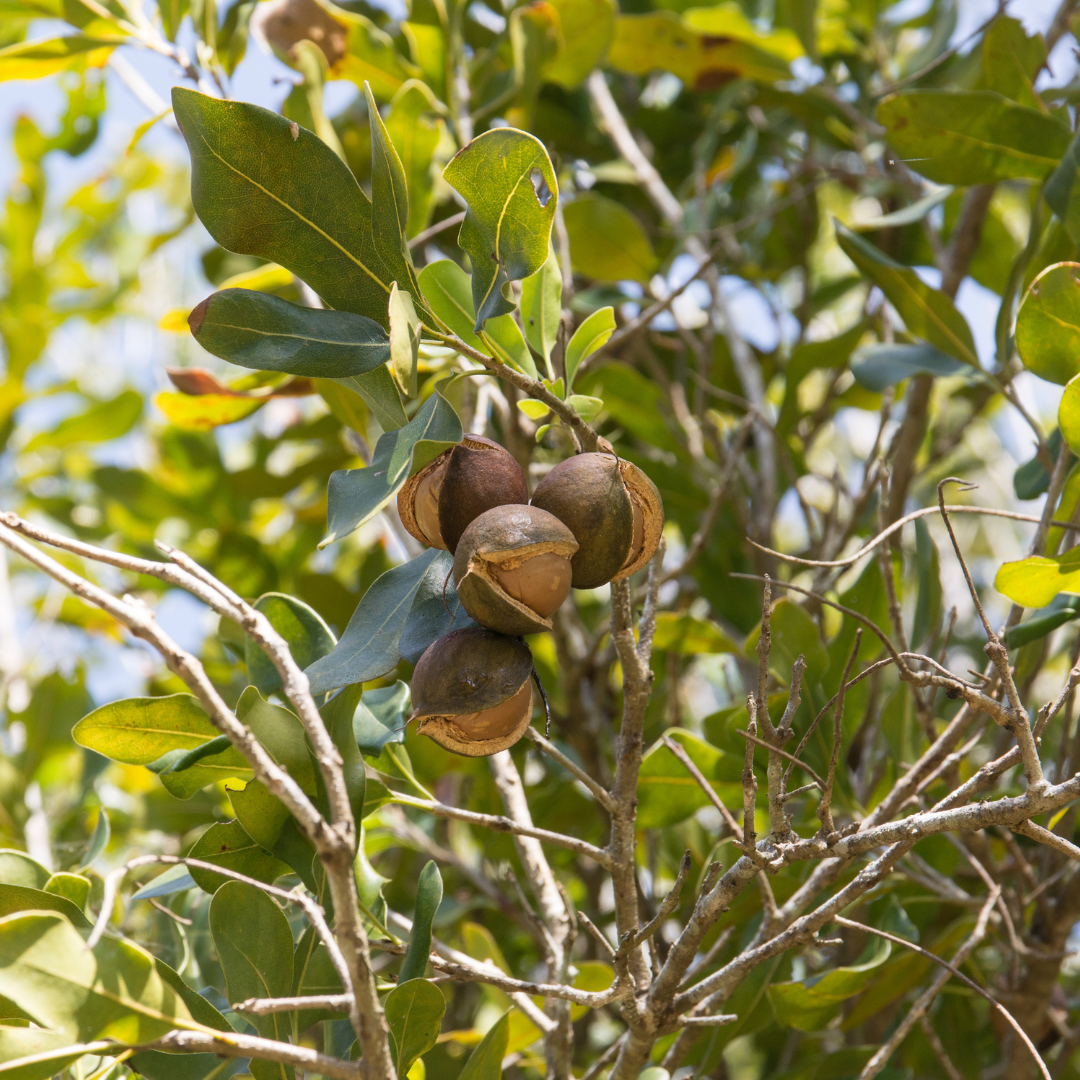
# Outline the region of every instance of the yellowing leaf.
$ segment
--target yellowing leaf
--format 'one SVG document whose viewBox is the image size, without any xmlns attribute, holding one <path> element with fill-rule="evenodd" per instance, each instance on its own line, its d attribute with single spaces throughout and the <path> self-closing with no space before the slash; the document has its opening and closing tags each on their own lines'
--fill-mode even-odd
<svg viewBox="0 0 1080 1080">
<path fill-rule="evenodd" d="M 262 399 L 220 395 L 206 395 L 195 397 L 180 393 L 162 392 L 155 396 L 154 403 L 171 423 L 184 430 L 201 431 L 238 421 L 257 411 L 266 401 Z"/>
<path fill-rule="evenodd" d="M 188 309 L 178 308 L 166 312 L 159 321 L 158 328 L 168 332 L 187 335 L 189 332 L 188 317 L 189 313 Z"/>
<path fill-rule="evenodd" d="M 1045 607 L 1061 592 L 1080 593 L 1080 545 L 1057 557 L 1050 558 L 1035 556 L 1003 564 L 995 578 L 995 588 L 1013 601 L 1026 607 L 1038 608 Z"/>
</svg>

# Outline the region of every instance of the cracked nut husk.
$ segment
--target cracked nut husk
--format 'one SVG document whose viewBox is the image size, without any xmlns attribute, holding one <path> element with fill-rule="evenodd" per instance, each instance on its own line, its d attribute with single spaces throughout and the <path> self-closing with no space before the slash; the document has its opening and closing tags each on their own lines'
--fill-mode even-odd
<svg viewBox="0 0 1080 1080">
<path fill-rule="evenodd" d="M 523 735 L 532 720 L 532 655 L 526 643 L 479 627 L 453 631 L 432 643 L 417 662 L 411 684 L 414 711 L 411 718 L 418 721 L 418 730 L 452 752 L 472 757 L 487 756 L 513 746 Z"/>
<path fill-rule="evenodd" d="M 645 474 L 636 466 L 609 453 L 581 453 L 556 465 L 538 485 L 531 504 L 552 513 L 569 528 L 580 546 L 571 561 L 573 574 L 572 587 L 581 589 L 596 588 L 616 579 L 628 576 L 646 564 L 657 548 L 664 523 L 663 508 L 658 491 Z"/>
<path fill-rule="evenodd" d="M 399 515 L 407 530 L 422 543 L 454 553 L 461 536 L 470 523 L 487 510 L 506 504 L 528 504 L 528 492 L 525 477 L 516 459 L 498 443 L 479 435 L 466 434 L 461 443 L 446 451 L 408 479 L 398 496 Z"/>
<path fill-rule="evenodd" d="M 461 537 L 454 560 L 453 575 L 458 597 L 466 612 L 481 625 L 511 636 L 538 633 L 552 629 L 550 615 L 564 602 L 571 586 L 571 558 L 579 547 L 569 528 L 550 513 L 529 505 L 503 505 L 487 511 L 474 520 Z"/>
</svg>

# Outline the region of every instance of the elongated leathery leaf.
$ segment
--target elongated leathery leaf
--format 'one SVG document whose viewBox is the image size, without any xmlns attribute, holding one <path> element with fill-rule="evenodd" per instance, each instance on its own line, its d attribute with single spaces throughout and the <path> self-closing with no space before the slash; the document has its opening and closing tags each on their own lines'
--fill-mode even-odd
<svg viewBox="0 0 1080 1080">
<path fill-rule="evenodd" d="M 1064 262 L 1052 265 L 1040 273 L 1032 282 L 1017 314 L 1016 327 L 1016 347 L 1024 366 L 1041 378 L 1060 384 L 1066 384 L 1080 372 L 1080 263 Z M 1075 450 L 1076 446 L 1063 425 L 1062 432 L 1070 446 Z"/>
<path fill-rule="evenodd" d="M 442 552 L 433 560 L 421 581 L 400 638 L 399 651 L 408 662 L 416 663 L 425 650 L 438 638 L 451 631 L 470 627 L 476 625 L 461 606 L 452 579 L 448 578 L 453 564 L 453 557 L 447 552 Z"/>
<path fill-rule="evenodd" d="M 472 257 L 472 287 L 476 320 L 474 328 L 478 333 L 487 318 L 512 312 L 515 306 L 507 291 L 509 282 L 533 275 L 547 260 L 551 229 L 558 197 L 555 173 L 542 143 L 531 134 L 511 128 L 494 128 L 473 139 L 448 164 L 442 175 L 463 196 L 469 208 L 459 234 L 459 244 Z"/>
<path fill-rule="evenodd" d="M 977 368 L 979 364 L 972 334 L 966 320 L 948 296 L 923 282 L 913 270 L 895 261 L 863 238 L 837 222 L 835 226 L 838 243 L 865 276 L 878 286 L 900 314 L 911 333 L 922 338 L 942 351 Z"/>
<path fill-rule="evenodd" d="M 287 918 L 275 902 L 261 890 L 241 882 L 229 881 L 216 892 L 209 908 L 209 924 L 215 947 L 225 978 L 230 1002 L 239 1002 L 250 998 L 284 997 L 291 993 L 293 978 L 293 937 Z M 290 1025 L 287 1013 L 276 1013 L 253 1018 L 259 1033 L 264 1037 L 286 1042 Z M 291 1080 L 292 1070 L 277 1063 L 252 1061 L 252 1073 L 258 1080 L 278 1079 Z"/>
<path fill-rule="evenodd" d="M 406 1076 L 413 1062 L 433 1047 L 437 1040 L 447 1003 L 440 990 L 433 983 L 417 977 L 395 987 L 388 996 L 385 1003 L 386 1018 L 394 1043 L 396 1069 L 399 1076 Z"/>
<path fill-rule="evenodd" d="M 400 660 L 399 643 L 403 629 L 410 614 L 416 593 L 432 564 L 441 553 L 438 549 L 430 549 L 417 557 L 382 574 L 364 594 L 335 649 L 306 670 L 313 693 L 321 693 L 346 685 L 368 681 L 390 672 Z"/>
<path fill-rule="evenodd" d="M 966 371 L 971 374 L 971 367 L 930 345 L 880 344 L 859 350 L 851 365 L 851 372 L 860 386 L 875 392 L 879 392 L 917 374 L 925 373 L 942 376 L 954 375 Z"/>
<path fill-rule="evenodd" d="M 613 308 L 609 306 L 595 311 L 582 322 L 567 344 L 564 361 L 568 389 L 572 389 L 578 369 L 585 360 L 608 341 L 615 329 L 616 325 Z"/>
<path fill-rule="evenodd" d="M 407 288 L 411 273 L 404 257 L 389 261 L 376 248 L 372 231 L 372 205 L 343 161 L 318 137 L 276 113 L 251 104 L 220 100 L 184 88 L 173 88 L 174 114 L 188 145 L 192 161 L 192 199 L 197 215 L 217 242 L 229 250 L 258 256 L 283 265 L 305 281 L 335 309 L 364 314 L 385 327 L 390 286 L 395 279 Z"/>
<path fill-rule="evenodd" d="M 361 700 L 362 684 L 356 684 L 346 687 L 320 709 L 320 714 L 330 735 L 342 758 L 342 769 L 350 806 L 354 819 L 357 823 L 362 819 L 366 785 L 365 767 L 354 733 L 354 718 Z M 325 795 L 321 773 L 316 772 L 319 794 L 318 804 L 329 820 L 329 804 Z M 357 841 L 360 836 L 357 828 Z"/>
<path fill-rule="evenodd" d="M 1056 117 L 1015 103 L 992 91 L 914 90 L 888 97 L 878 106 L 877 117 L 887 130 L 889 143 L 917 172 L 938 183 L 964 185 L 1018 178 L 1042 179 L 1055 169 L 1068 147 L 1070 136 L 1069 126 Z"/>
<path fill-rule="evenodd" d="M 349 534 L 379 513 L 399 491 L 409 477 L 441 453 L 461 440 L 463 433 L 460 420 L 454 410 L 437 389 L 409 423 L 394 431 L 383 434 L 377 443 L 370 465 L 362 469 L 337 471 L 331 474 L 328 489 L 328 533 L 319 546 L 325 546 Z"/>
<path fill-rule="evenodd" d="M 457 1080 L 500 1080 L 502 1073 L 502 1060 L 505 1055 L 509 1036 L 509 1012 L 507 1012 L 491 1027 L 473 1052 Z"/>
<path fill-rule="evenodd" d="M 342 994 L 343 987 L 326 948 L 313 927 L 309 926 L 302 935 L 294 951 L 292 996 L 308 996 Z M 314 1023 L 337 1016 L 347 1015 L 344 1011 L 336 1012 L 324 1009 L 300 1010 L 297 1014 L 297 1030 L 304 1031 Z"/>
<path fill-rule="evenodd" d="M 431 949 L 432 923 L 443 896 L 443 883 L 436 863 L 430 860 L 424 867 L 418 879 L 416 899 L 412 929 L 406 953 L 399 975 L 399 985 L 415 978 L 422 978 L 427 965 Z"/>
<path fill-rule="evenodd" d="M 389 686 L 366 691 L 353 717 L 353 734 L 358 747 L 363 753 L 377 757 L 388 743 L 404 743 L 406 719 L 410 703 L 410 689 L 408 684 L 400 680 Z"/>
<path fill-rule="evenodd" d="M 153 957 L 132 943 L 105 937 L 91 952 L 71 924 L 61 914 L 35 912 L 11 915 L 0 920 L 0 994 L 17 1002 L 40 1026 L 59 1032 L 73 1042 L 107 1037 L 130 1044 L 154 1041 L 176 1027 L 191 1028 L 195 1025 L 184 1001 L 157 973 Z"/>
<path fill-rule="evenodd" d="M 550 358 L 556 341 L 561 320 L 562 274 L 555 253 L 551 248 L 547 259 L 539 271 L 521 281 L 521 313 L 525 336 L 529 344 L 544 360 L 548 376 L 554 378 Z"/>
<path fill-rule="evenodd" d="M 282 371 L 293 375 L 323 378 L 346 378 L 368 372 L 389 360 L 389 340 L 383 327 L 367 317 L 348 311 L 319 310 L 292 304 L 270 293 L 241 289 L 224 289 L 209 296 L 192 310 L 188 320 L 195 339 L 210 353 L 237 365 L 260 370 Z"/>
</svg>

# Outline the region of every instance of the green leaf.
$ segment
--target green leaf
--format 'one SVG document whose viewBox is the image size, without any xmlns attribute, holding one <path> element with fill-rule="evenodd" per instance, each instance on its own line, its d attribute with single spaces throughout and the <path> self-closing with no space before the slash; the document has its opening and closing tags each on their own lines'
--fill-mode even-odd
<svg viewBox="0 0 1080 1080">
<path fill-rule="evenodd" d="M 354 721 L 360 707 L 362 684 L 356 684 L 345 688 L 320 708 L 320 714 L 328 732 L 341 757 L 345 784 L 354 820 L 358 826 L 363 817 L 366 782 L 365 766 L 354 733 Z M 328 821 L 330 817 L 329 803 L 324 793 L 321 772 L 316 771 L 319 788 L 319 805 Z M 357 828 L 357 842 L 359 839 L 359 828 Z"/>
<path fill-rule="evenodd" d="M 14 849 L 0 849 L 0 883 L 35 889 L 43 890 L 51 875 L 49 870 L 25 853 Z"/>
<path fill-rule="evenodd" d="M 285 863 L 269 854 L 253 841 L 238 821 L 213 824 L 188 851 L 188 857 L 211 863 L 269 884 L 290 870 Z M 203 891 L 213 894 L 229 879 L 201 868 L 193 867 L 189 871 L 193 880 Z"/>
<path fill-rule="evenodd" d="M 738 654 L 742 649 L 712 620 L 696 618 L 689 613 L 661 612 L 657 617 L 653 645 L 654 649 L 688 655 L 725 653 Z"/>
<path fill-rule="evenodd" d="M 125 435 L 135 424 L 143 412 L 143 400 L 141 395 L 133 390 L 126 390 L 114 399 L 96 404 L 84 412 L 61 421 L 52 431 L 36 434 L 26 445 L 27 452 L 44 447 L 62 448 L 82 443 L 104 442 Z"/>
<path fill-rule="evenodd" d="M 783 684 L 789 685 L 794 662 L 801 654 L 806 662 L 806 685 L 811 685 L 819 681 L 830 666 L 829 655 L 823 644 L 816 624 L 808 612 L 792 600 L 783 598 L 774 605 L 771 617 L 772 646 L 769 659 L 769 668 Z M 747 638 L 744 648 L 746 656 L 755 656 L 761 629 L 760 622 Z"/>
<path fill-rule="evenodd" d="M 320 615 L 301 600 L 282 593 L 266 593 L 257 600 L 254 607 L 266 617 L 273 627 L 284 639 L 294 660 L 301 668 L 305 668 L 330 652 L 336 643 L 335 638 Z M 249 681 L 265 696 L 281 689 L 282 683 L 280 675 L 268 656 L 251 638 L 245 636 L 245 660 Z"/>
<path fill-rule="evenodd" d="M 1059 556 L 1050 557 L 1036 556 L 1004 563 L 998 571 L 994 583 L 996 589 L 1014 602 L 1025 607 L 1036 608 L 1046 607 L 1061 592 L 1080 593 L 1080 544 Z"/>
<path fill-rule="evenodd" d="M 547 260 L 539 270 L 522 281 L 520 305 L 521 317 L 526 339 L 535 352 L 543 358 L 549 377 L 553 377 L 550 358 L 557 339 L 561 320 L 562 274 L 553 248 L 550 248 Z M 608 0 L 602 0 L 606 7 Z"/>
<path fill-rule="evenodd" d="M 443 883 L 436 863 L 430 860 L 422 870 L 418 880 L 412 929 L 407 949 L 399 974 L 399 985 L 411 979 L 421 979 L 427 966 L 431 949 L 432 923 L 443 896 Z"/>
<path fill-rule="evenodd" d="M 433 1047 L 437 1040 L 446 1006 L 446 1001 L 438 987 L 423 978 L 414 978 L 395 987 L 386 998 L 384 1007 L 395 1050 L 395 1068 L 400 1077 L 406 1076 L 413 1062 Z"/>
<path fill-rule="evenodd" d="M 676 756 L 659 740 L 644 756 L 638 780 L 638 825 L 643 828 L 665 828 L 685 820 L 702 807 L 710 804 L 706 795 Z M 725 753 L 684 729 L 674 729 L 665 733 L 681 745 L 718 794 L 730 805 L 735 805 L 742 799 L 740 779 L 743 763 L 741 759 Z"/>
<path fill-rule="evenodd" d="M 389 369 L 385 364 L 365 374 L 344 379 L 338 380 L 343 386 L 358 393 L 379 422 L 384 431 L 393 431 L 405 425 L 409 421 L 403 409 L 397 388 Z"/>
<path fill-rule="evenodd" d="M 851 372 L 859 386 L 874 392 L 880 392 L 889 386 L 893 386 L 917 374 L 929 374 L 939 376 L 947 376 L 965 372 L 971 373 L 970 365 L 964 363 L 930 345 L 878 344 L 859 349 L 851 364 Z"/>
<path fill-rule="evenodd" d="M 436 549 L 430 549 L 419 556 L 382 574 L 363 596 L 334 650 L 306 670 L 313 693 L 323 693 L 341 686 L 369 681 L 388 673 L 400 662 L 399 642 L 418 589 L 435 561 L 446 554 Z"/>
<path fill-rule="evenodd" d="M 71 898 L 59 894 L 54 890 L 48 891 L 16 885 L 2 884 L 0 888 L 0 916 L 5 916 L 24 911 L 38 910 L 59 912 L 75 926 L 88 930 L 92 925 L 86 917 L 82 909 L 82 905 L 77 905 Z"/>
<path fill-rule="evenodd" d="M 353 731 L 355 741 L 362 752 L 373 757 L 380 755 L 387 743 L 403 743 L 405 736 L 405 723 L 410 704 L 410 689 L 407 683 L 399 680 L 392 685 L 371 690 L 365 692 L 353 718 Z"/>
<path fill-rule="evenodd" d="M 877 119 L 885 127 L 890 144 L 912 169 L 934 182 L 962 186 L 1022 178 L 1042 180 L 1054 170 L 1069 146 L 1070 128 L 1055 116 L 1020 105 L 992 91 L 912 90 L 888 97 L 878 106 Z"/>
<path fill-rule="evenodd" d="M 398 648 L 402 657 L 414 665 L 426 649 L 436 640 L 452 630 L 463 629 L 476 625 L 462 607 L 450 574 L 454 560 L 448 552 L 442 552 L 431 564 L 421 580 L 400 637 Z"/>
<path fill-rule="evenodd" d="M 16 43 L 0 49 L 0 81 L 37 79 L 82 66 L 102 67 L 116 46 L 128 43 L 129 39 L 123 36 L 72 34 L 67 36 Z"/>
<path fill-rule="evenodd" d="M 249 727 L 262 745 L 279 765 L 285 768 L 306 794 L 314 794 L 316 787 L 316 769 L 312 761 L 303 727 L 296 715 L 286 708 L 268 703 L 254 686 L 247 686 L 234 708 L 237 718 Z"/>
<path fill-rule="evenodd" d="M 821 1030 L 839 1013 L 842 1002 L 863 990 L 872 977 L 874 970 L 884 963 L 891 953 L 891 942 L 874 937 L 864 952 L 866 959 L 860 964 L 835 969 L 821 976 L 802 982 L 775 983 L 769 986 L 768 995 L 779 1023 L 806 1032 Z"/>
<path fill-rule="evenodd" d="M 175 1028 L 191 1028 L 196 1026 L 182 998 L 160 978 L 152 956 L 131 942 L 107 937 L 89 951 L 78 933 L 63 916 L 51 912 L 10 915 L 0 920 L 0 995 L 17 1001 L 39 1026 L 58 1032 L 74 1043 L 107 1037 L 128 1045 L 154 1041 Z"/>
<path fill-rule="evenodd" d="M 942 351 L 979 369 L 979 363 L 970 327 L 952 302 L 944 293 L 925 284 L 912 269 L 902 265 L 838 222 L 834 222 L 837 238 L 841 247 L 862 273 L 878 286 L 900 314 L 911 333 L 922 338 Z"/>
<path fill-rule="evenodd" d="M 109 817 L 104 805 L 99 810 L 97 820 L 81 865 L 89 868 L 107 849 L 111 834 Z"/>
<path fill-rule="evenodd" d="M 391 282 L 397 280 L 407 287 L 411 270 L 403 258 L 389 261 L 377 250 L 372 225 L 372 205 L 343 161 L 318 137 L 277 114 L 252 104 L 221 100 L 182 88 L 173 88 L 174 115 L 187 141 L 192 160 L 192 201 L 199 218 L 222 248 L 277 262 L 302 278 L 334 309 L 364 314 L 385 327 Z"/>
<path fill-rule="evenodd" d="M 918 591 L 911 633 L 911 644 L 916 647 L 928 639 L 937 629 L 941 621 L 943 593 L 940 576 L 940 561 L 937 548 L 923 519 L 916 519 L 915 525 L 916 547 L 916 566 L 918 581 Z"/>
<path fill-rule="evenodd" d="M 399 155 L 407 183 L 409 209 L 406 233 L 410 238 L 425 229 L 430 216 L 435 176 L 432 168 L 435 152 L 445 128 L 445 122 L 438 114 L 438 102 L 424 83 L 410 79 L 394 95 L 384 127 Z"/>
<path fill-rule="evenodd" d="M 444 179 L 465 199 L 468 209 L 459 234 L 459 244 L 472 257 L 472 291 L 476 321 L 473 329 L 478 333 L 488 318 L 509 313 L 515 308 L 509 290 L 509 282 L 530 276 L 542 266 L 548 255 L 551 229 L 558 196 L 556 176 L 543 144 L 532 135 L 512 128 L 494 128 L 476 137 L 454 157 L 443 172 Z"/>
<path fill-rule="evenodd" d="M 594 193 L 578 196 L 564 207 L 564 217 L 570 242 L 571 260 L 574 272 L 601 281 L 630 280 L 647 283 L 656 269 L 658 261 L 650 241 L 636 216 L 619 202 Z"/>
<path fill-rule="evenodd" d="M 177 694 L 168 696 L 124 699 L 98 708 L 81 719 L 72 730 L 72 736 L 79 745 L 122 763 L 136 765 L 148 765 L 174 749 L 187 751 L 203 745 L 219 735 L 199 702 L 190 694 Z"/>
<path fill-rule="evenodd" d="M 398 289 L 396 281 L 392 287 L 389 301 L 390 359 L 399 384 L 410 399 L 415 398 L 418 392 L 417 369 L 421 336 L 421 329 L 411 295 Z"/>
<path fill-rule="evenodd" d="M 1029 500 L 1037 498 L 1048 490 L 1050 481 L 1050 474 L 1036 454 L 1015 471 L 1013 479 L 1014 493 L 1018 499 Z M 1062 445 L 1062 433 L 1060 427 L 1055 427 L 1047 439 L 1047 447 L 1051 461 L 1056 461 Z"/>
<path fill-rule="evenodd" d="M 575 89 L 603 59 L 613 38 L 617 8 L 613 0 L 547 0 L 558 16 L 560 42 L 556 56 L 543 65 L 542 72 L 545 81 L 555 83 L 568 90 Z"/>
<path fill-rule="evenodd" d="M 369 82 L 376 100 L 389 101 L 401 88 L 407 80 L 419 74 L 416 68 L 405 60 L 396 47 L 393 39 L 360 12 L 347 10 L 335 5 L 335 18 L 349 25 L 347 53 L 335 66 L 334 77 L 350 80 L 363 90 Z"/>
<path fill-rule="evenodd" d="M 1080 618 L 1080 597 L 1072 595 L 1060 594 L 1046 607 L 1034 613 L 1032 617 L 1017 625 L 1011 627 L 1006 631 L 1005 642 L 1008 648 L 1019 647 L 1044 638 L 1054 630 L 1066 623 Z"/>
<path fill-rule="evenodd" d="M 484 327 L 482 338 L 486 346 L 499 360 L 535 379 L 540 377 L 520 327 L 511 315 L 504 315 L 488 320 Z"/>
<path fill-rule="evenodd" d="M 84 909 L 90 892 L 91 884 L 89 879 L 79 874 L 67 872 L 59 872 L 52 875 L 46 885 L 45 892 L 65 898 L 78 908 L 80 912 Z"/>
<path fill-rule="evenodd" d="M 307 926 L 294 951 L 292 996 L 309 996 L 339 994 L 343 993 L 343 986 L 328 952 L 313 926 Z M 297 1032 L 304 1032 L 316 1022 L 347 1015 L 344 1011 L 336 1013 L 326 1009 L 306 1009 L 297 1011 L 295 1027 Z"/>
<path fill-rule="evenodd" d="M 209 908 L 209 925 L 217 955 L 224 974 L 230 1003 L 238 1003 L 250 998 L 284 997 L 291 994 L 293 982 L 293 939 L 288 920 L 276 902 L 260 889 L 242 882 L 228 881 L 215 892 Z M 277 1013 L 251 1018 L 261 1036 L 279 1041 L 288 1042 L 289 1020 L 287 1014 Z M 282 1067 L 283 1079 L 290 1072 Z"/>
<path fill-rule="evenodd" d="M 608 51 L 607 64 L 618 71 L 636 75 L 644 75 L 656 70 L 663 70 L 675 75 L 689 88 L 700 91 L 712 90 L 735 78 L 746 78 L 767 84 L 791 78 L 790 67 L 785 61 L 747 41 L 734 40 L 729 34 L 700 33 L 688 26 L 672 11 L 663 11 L 639 15 L 620 15 L 616 21 L 614 38 Z"/>
<path fill-rule="evenodd" d="M 1000 16 L 993 21 L 984 35 L 982 45 L 982 71 L 990 89 L 1022 105 L 1044 112 L 1046 107 L 1034 88 L 1034 80 L 1047 59 L 1045 43 L 1041 35 L 1027 36 L 1019 19 Z"/>
<path fill-rule="evenodd" d="M 1025 366 L 1039 377 L 1058 384 L 1066 384 L 1080 372 L 1080 263 L 1065 262 L 1053 265 L 1042 271 L 1032 282 L 1017 314 L 1015 335 L 1017 352 Z M 1073 444 L 1063 425 L 1062 430 L 1071 448 Z"/>
<path fill-rule="evenodd" d="M 568 342 L 565 351 L 564 362 L 568 387 L 572 388 L 578 371 L 582 363 L 608 341 L 616 327 L 614 309 L 609 306 L 595 311 L 582 322 Z"/>
<path fill-rule="evenodd" d="M 458 1080 L 500 1080 L 502 1073 L 502 1061 L 506 1051 L 509 1032 L 509 1012 L 507 1012 L 490 1028 L 471 1055 L 464 1068 L 458 1075 Z"/>
<path fill-rule="evenodd" d="M 1058 431 L 1074 454 L 1080 446 L 1080 375 L 1069 380 L 1066 386 L 1059 405 L 1058 418 Z"/>
<path fill-rule="evenodd" d="M 370 465 L 363 469 L 335 471 L 330 478 L 328 492 L 328 531 L 320 546 L 325 546 L 348 535 L 375 516 L 395 497 L 410 476 L 447 449 L 460 441 L 463 433 L 460 421 L 453 407 L 437 388 L 405 427 L 383 434 L 377 443 Z"/>
<path fill-rule="evenodd" d="M 132 895 L 132 902 L 178 893 L 195 887 L 195 883 L 185 865 L 175 865 L 164 871 Z"/>
<path fill-rule="evenodd" d="M 325 378 L 344 378 L 367 373 L 390 359 L 390 346 L 385 330 L 375 321 L 349 311 L 320 310 L 292 304 L 271 293 L 232 288 L 216 292 L 195 307 L 188 319 L 194 337 L 205 350 L 236 365 L 259 370 L 278 371 L 298 376 Z"/>
<path fill-rule="evenodd" d="M 0 1024 L 0 1077 L 4 1080 L 46 1080 L 50 1077 L 63 1074 L 67 1067 L 86 1054 L 100 1054 L 116 1045 L 106 1041 L 72 1044 L 72 1040 L 60 1033 L 37 1028 Z"/>
</svg>

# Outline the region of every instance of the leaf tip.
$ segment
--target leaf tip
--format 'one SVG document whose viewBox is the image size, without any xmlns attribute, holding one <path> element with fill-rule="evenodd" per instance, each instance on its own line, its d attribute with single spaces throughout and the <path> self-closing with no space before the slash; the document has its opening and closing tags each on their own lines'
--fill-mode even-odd
<svg viewBox="0 0 1080 1080">
<path fill-rule="evenodd" d="M 214 294 L 211 294 L 196 306 L 189 314 L 187 321 L 193 335 L 197 337 L 202 326 L 210 303 Z"/>
</svg>

